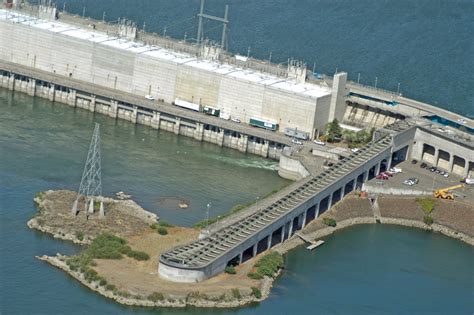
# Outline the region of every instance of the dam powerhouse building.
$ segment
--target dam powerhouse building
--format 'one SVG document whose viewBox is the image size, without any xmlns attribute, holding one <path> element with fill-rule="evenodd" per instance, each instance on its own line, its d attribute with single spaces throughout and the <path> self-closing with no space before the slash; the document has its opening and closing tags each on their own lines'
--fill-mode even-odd
<svg viewBox="0 0 474 315">
<path fill-rule="evenodd" d="M 331 77 L 314 77 L 301 62 L 290 60 L 285 67 L 222 51 L 220 47 L 203 43 L 196 45 L 139 32 L 133 23 L 123 21 L 115 25 L 85 23 L 78 17 L 66 23 L 58 22 L 56 7 L 40 6 L 32 12 L 0 10 L 0 82 L 2 87 L 99 113 L 206 141 L 238 150 L 280 160 L 280 174 L 294 174 L 293 179 L 306 177 L 291 191 L 282 192 L 270 203 L 266 202 L 245 217 L 222 222 L 200 240 L 172 249 L 160 256 L 159 275 L 172 281 L 191 282 L 200 281 L 223 271 L 228 264 L 238 264 L 286 240 L 346 195 L 398 161 L 414 158 L 465 177 L 474 171 L 474 122 L 468 118 L 404 97 L 400 94 L 373 88 L 347 81 L 347 73 L 338 73 Z M 360 150 L 343 156 L 322 147 L 314 147 L 313 152 L 339 161 L 323 173 L 310 175 L 301 164 L 283 149 L 293 144 L 281 132 L 288 128 L 307 135 L 310 140 L 316 138 L 334 118 L 351 128 L 377 127 L 373 142 Z"/>
</svg>

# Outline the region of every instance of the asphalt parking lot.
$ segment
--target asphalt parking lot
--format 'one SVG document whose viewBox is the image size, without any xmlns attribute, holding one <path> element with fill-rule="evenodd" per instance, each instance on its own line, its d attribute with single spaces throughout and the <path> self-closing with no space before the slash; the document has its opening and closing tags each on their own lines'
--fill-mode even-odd
<svg viewBox="0 0 474 315">
<path fill-rule="evenodd" d="M 375 178 L 369 181 L 369 184 L 374 185 L 382 185 L 383 187 L 419 190 L 428 191 L 433 191 L 437 189 L 444 188 L 460 184 L 462 177 L 450 173 L 448 178 L 430 171 L 426 168 L 420 168 L 420 161 L 416 164 L 412 164 L 411 161 L 406 161 L 395 166 L 402 169 L 402 173 L 395 174 L 387 180 L 377 179 Z M 465 185 L 464 188 L 453 190 L 454 196 L 463 199 L 467 199 L 474 203 L 474 185 Z M 402 183 L 409 178 L 418 178 L 419 183 L 411 186 Z"/>
</svg>

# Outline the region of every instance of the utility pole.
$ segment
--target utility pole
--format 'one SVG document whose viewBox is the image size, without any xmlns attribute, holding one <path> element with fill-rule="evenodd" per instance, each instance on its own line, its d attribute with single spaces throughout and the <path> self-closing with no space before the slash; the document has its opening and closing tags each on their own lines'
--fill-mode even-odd
<svg viewBox="0 0 474 315">
<path fill-rule="evenodd" d="M 105 19 L 106 13 L 104 10 L 102 17 L 102 22 L 105 23 Z"/>
<path fill-rule="evenodd" d="M 358 73 L 358 76 L 357 83 L 360 84 L 360 73 Z"/>
<path fill-rule="evenodd" d="M 210 234 L 209 225 L 209 215 L 211 204 L 210 202 L 209 202 L 206 207 L 206 228 L 207 236 L 211 235 Z"/>
<path fill-rule="evenodd" d="M 397 94 L 400 94 L 400 82 L 398 82 L 397 90 Z"/>
<path fill-rule="evenodd" d="M 82 19 L 83 18 L 84 20 L 85 15 L 86 7 L 83 7 Z"/>
<path fill-rule="evenodd" d="M 375 90 L 377 88 L 378 78 L 379 77 L 375 77 L 375 86 L 374 84 Z"/>
</svg>

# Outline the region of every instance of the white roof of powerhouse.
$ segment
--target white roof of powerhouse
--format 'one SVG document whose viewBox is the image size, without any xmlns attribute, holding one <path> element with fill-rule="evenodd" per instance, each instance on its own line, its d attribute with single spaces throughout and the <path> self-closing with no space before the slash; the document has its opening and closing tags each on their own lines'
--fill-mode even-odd
<svg viewBox="0 0 474 315">
<path fill-rule="evenodd" d="M 198 59 L 194 56 L 184 53 L 177 52 L 157 46 L 151 46 L 111 36 L 98 32 L 54 21 L 43 20 L 2 9 L 0 9 L 0 20 L 8 20 L 15 23 L 19 23 L 71 37 L 89 41 L 103 45 L 127 51 L 132 53 L 145 55 L 149 57 L 176 63 L 220 74 L 229 77 L 236 78 L 241 80 L 279 89 L 294 93 L 298 95 L 314 98 L 318 98 L 331 94 L 330 88 L 307 83 L 297 83 L 292 79 L 287 79 L 264 73 L 250 69 L 243 69 L 233 65 L 224 64 L 214 61 Z"/>
</svg>

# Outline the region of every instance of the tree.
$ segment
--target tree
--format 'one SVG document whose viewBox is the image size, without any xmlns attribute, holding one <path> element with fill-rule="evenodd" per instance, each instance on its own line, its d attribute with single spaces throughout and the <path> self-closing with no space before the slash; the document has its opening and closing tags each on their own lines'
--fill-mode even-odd
<svg viewBox="0 0 474 315">
<path fill-rule="evenodd" d="M 337 119 L 334 119 L 333 121 L 327 124 L 327 141 L 329 142 L 333 142 L 337 140 L 340 140 L 342 135 L 342 128 L 341 128 Z"/>
</svg>

